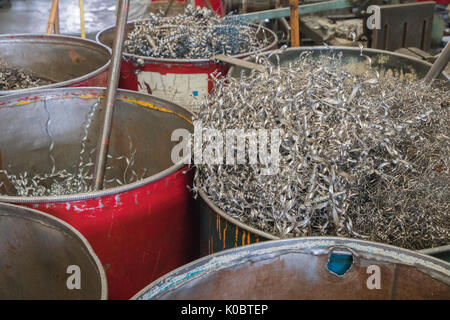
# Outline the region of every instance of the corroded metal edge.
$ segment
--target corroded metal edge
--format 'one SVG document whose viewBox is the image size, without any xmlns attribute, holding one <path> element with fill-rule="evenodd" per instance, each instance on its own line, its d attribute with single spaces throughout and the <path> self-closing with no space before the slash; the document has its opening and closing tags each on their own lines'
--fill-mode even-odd
<svg viewBox="0 0 450 320">
<path fill-rule="evenodd" d="M 149 300 L 169 290 L 173 290 L 186 283 L 214 271 L 246 262 L 250 257 L 271 254 L 276 256 L 294 252 L 316 255 L 327 255 L 337 247 L 341 249 L 348 249 L 355 252 L 360 257 L 377 260 L 383 259 L 383 261 L 412 266 L 426 274 L 449 285 L 450 285 L 450 263 L 409 250 L 387 245 L 361 240 L 331 237 L 307 237 L 301 238 L 265 242 L 228 250 L 202 258 L 183 267 L 177 269 L 155 281 L 143 289 L 131 299 L 136 300 Z"/>
</svg>

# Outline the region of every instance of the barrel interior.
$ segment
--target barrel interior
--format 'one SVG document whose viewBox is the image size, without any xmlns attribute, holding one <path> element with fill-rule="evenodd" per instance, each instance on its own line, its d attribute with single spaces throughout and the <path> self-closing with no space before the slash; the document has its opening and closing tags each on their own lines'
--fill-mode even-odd
<svg viewBox="0 0 450 320">
<path fill-rule="evenodd" d="M 110 56 L 108 49 L 93 42 L 74 39 L 66 37 L 36 36 L 5 36 L 0 38 L 0 60 L 17 69 L 23 69 L 44 80 L 55 83 L 67 81 L 81 77 L 93 72 L 103 67 L 109 62 Z"/>
<path fill-rule="evenodd" d="M 10 205 L 0 204 L 0 250 L 1 254 L 0 265 L 0 299 L 106 299 L 106 280 L 101 265 L 86 240 L 67 225 L 54 218 L 29 209 Z M 69 279 L 72 275 L 76 276 L 77 270 L 79 270 L 79 288 L 76 287 L 77 283 L 75 278 Z"/>
<path fill-rule="evenodd" d="M 246 299 L 251 300 L 285 300 L 348 299 L 352 300 L 365 299 L 450 299 L 450 282 L 448 264 L 440 263 L 445 271 L 438 276 L 433 264 L 428 262 L 429 269 L 419 264 L 413 265 L 416 258 L 405 251 L 395 253 L 397 258 L 379 253 L 379 248 L 369 246 L 361 250 L 349 249 L 343 245 L 333 249 L 319 246 L 306 240 L 292 240 L 291 242 L 273 241 L 260 245 L 252 245 L 245 248 L 226 251 L 200 260 L 170 274 L 151 285 L 137 295 L 137 299 L 177 299 L 201 300 L 205 299 L 234 300 Z M 301 242 L 307 245 L 279 245 L 285 243 Z M 369 278 L 377 272 L 381 275 L 379 279 Z M 391 247 L 387 250 L 397 250 Z M 422 256 L 427 260 L 432 258 Z M 327 242 L 326 237 L 322 243 Z"/>
<path fill-rule="evenodd" d="M 369 67 L 369 62 L 365 55 L 371 58 L 371 66 L 381 74 L 394 76 L 396 77 L 423 78 L 429 70 L 430 65 L 419 60 L 413 59 L 384 51 L 367 49 L 363 50 L 362 55 L 359 49 L 352 48 L 332 47 L 328 48 L 320 47 L 309 47 L 311 48 L 293 49 L 288 49 L 272 55 L 269 59 L 274 65 L 279 66 L 286 67 L 298 60 L 300 55 L 304 52 L 310 52 L 314 58 L 322 55 L 327 56 L 333 56 L 337 57 L 342 52 L 342 64 L 347 71 L 353 74 L 361 74 L 367 71 Z M 233 67 L 230 71 L 229 76 L 238 78 L 242 75 L 248 75 L 249 70 L 241 67 Z M 446 79 L 445 75 L 441 75 L 440 79 Z M 254 57 L 248 60 L 255 61 Z"/>
<path fill-rule="evenodd" d="M 85 164 L 95 159 L 95 152 L 91 152 L 96 147 L 101 128 L 100 105 L 94 115 L 88 131 L 84 153 L 81 141 L 85 134 L 86 122 L 98 99 L 96 95 L 104 95 L 103 90 L 81 91 L 71 91 L 75 93 L 51 90 L 37 97 L 33 95 L 33 101 L 24 105 L 16 104 L 25 97 L 6 100 L 8 104 L 0 108 L 0 124 L 2 131 L 0 138 L 0 168 L 15 174 L 27 172 L 28 176 L 41 173 L 50 173 L 54 165 L 50 157 L 50 148 L 53 140 L 54 146 L 51 154 L 55 160 L 56 170 L 65 169 L 70 172 L 76 172 L 81 155 Z M 131 177 L 131 168 L 140 177 L 148 177 L 174 166 L 171 157 L 171 150 L 178 142 L 171 142 L 172 131 L 181 128 L 192 130 L 191 125 L 186 119 L 190 117 L 187 111 L 168 102 L 147 96 L 119 93 L 115 108 L 109 152 L 110 157 L 107 164 L 106 179 L 118 179 L 126 183 Z M 0 174 L 0 181 L 4 181 L 6 190 L 13 190 L 4 175 Z M 127 159 L 117 159 L 124 155 L 129 160 L 134 159 L 134 165 L 128 168 Z M 163 107 L 167 112 L 156 110 Z M 0 189 L 0 194 L 5 194 L 5 190 Z"/>
</svg>

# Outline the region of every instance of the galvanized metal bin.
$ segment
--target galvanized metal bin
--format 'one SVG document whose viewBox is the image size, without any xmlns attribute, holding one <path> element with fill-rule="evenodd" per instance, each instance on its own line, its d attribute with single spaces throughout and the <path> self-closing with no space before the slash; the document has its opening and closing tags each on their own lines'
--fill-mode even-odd
<svg viewBox="0 0 450 320">
<path fill-rule="evenodd" d="M 231 65 L 225 63 L 219 62 L 209 59 L 173 59 L 155 58 L 133 55 L 124 53 L 125 60 L 123 60 L 122 64 L 119 87 L 125 89 L 146 93 L 162 98 L 192 109 L 195 102 L 200 100 L 206 97 L 213 87 L 212 73 L 219 72 L 223 75 L 226 75 Z M 114 27 L 110 27 L 97 34 L 96 38 L 98 42 L 111 48 L 114 34 Z M 277 36 L 269 29 L 261 27 L 258 36 L 268 38 L 270 44 L 261 51 L 271 50 L 276 48 L 278 40 Z M 127 23 L 127 33 L 133 29 L 135 21 Z M 249 56 L 249 53 L 245 53 L 234 56 L 236 58 L 244 58 Z M 144 64 L 140 65 L 136 63 L 137 59 L 141 59 Z M 256 32 L 259 26 L 254 26 Z"/>
<path fill-rule="evenodd" d="M 340 238 L 319 237 L 272 241 L 229 250 L 205 257 L 176 270 L 157 280 L 133 297 L 140 300 L 161 299 L 182 299 L 191 300 L 212 299 L 235 300 L 244 299 L 248 300 L 347 299 L 351 300 L 366 299 L 450 299 L 450 264 L 429 256 L 391 246 L 370 242 Z"/>
<path fill-rule="evenodd" d="M 201 222 L 201 256 L 217 252 L 223 250 L 267 240 L 276 240 L 280 238 L 249 226 L 234 219 L 229 216 L 208 199 L 205 193 L 200 190 L 199 210 Z M 403 55 L 391 52 L 373 49 L 364 49 L 363 53 L 371 58 L 373 67 L 383 72 L 387 70 L 394 76 L 412 76 L 423 77 L 431 66 L 429 63 Z M 285 65 L 296 60 L 302 52 L 309 51 L 315 55 L 324 54 L 337 54 L 341 52 L 343 61 L 348 62 L 348 70 L 351 72 L 364 72 L 367 67 L 367 59 L 361 55 L 360 49 L 345 47 L 303 47 L 301 48 L 291 48 L 283 51 L 279 51 L 278 55 L 272 55 L 270 59 L 277 65 L 278 58 L 281 65 Z M 422 250 L 421 252 L 428 254 L 450 261 L 450 245 Z M 250 70 L 237 67 L 232 67 L 229 72 L 229 76 L 237 78 L 246 73 Z M 450 80 L 448 75 L 442 73 L 441 78 Z M 250 61 L 255 58 L 247 58 Z"/>
<path fill-rule="evenodd" d="M 110 50 L 102 45 L 90 40 L 67 36 L 53 35 L 41 35 L 19 34 L 17 35 L 0 35 L 0 61 L 3 61 L 17 68 L 22 68 L 46 80 L 52 80 L 53 83 L 35 88 L 20 90 L 16 90 L 0 91 L 0 96 L 5 95 L 28 92 L 32 90 L 65 87 L 73 87 L 106 86 L 107 80 L 107 72 L 110 61 Z"/>
<path fill-rule="evenodd" d="M 106 276 L 100 261 L 85 238 L 75 229 L 61 220 L 39 211 L 7 204 L 0 204 L 0 299 L 91 299 L 107 299 L 107 293 Z"/>
<path fill-rule="evenodd" d="M 192 195 L 186 185 L 192 185 L 192 171 L 187 171 L 185 165 L 172 163 L 170 150 L 179 142 L 171 142 L 172 131 L 179 128 L 193 130 L 189 121 L 191 114 L 183 108 L 164 100 L 130 91 L 118 90 L 117 102 L 115 108 L 109 153 L 115 157 L 129 154 L 130 140 L 136 152 L 134 169 L 139 176 L 147 169 L 146 178 L 137 182 L 100 191 L 67 196 L 35 197 L 0 196 L 0 201 L 24 205 L 50 214 L 67 222 L 83 234 L 97 253 L 106 272 L 110 299 L 128 299 L 151 281 L 172 270 L 193 260 L 198 257 L 198 222 L 192 206 Z M 104 88 L 62 88 L 9 96 L 0 98 L 0 169 L 7 169 L 15 173 L 28 171 L 28 175 L 52 171 L 52 163 L 49 157 L 49 145 L 54 141 L 53 155 L 57 169 L 76 170 L 80 155 L 84 124 L 88 114 L 99 97 L 104 95 Z M 96 115 L 91 124 L 85 150 L 92 150 L 96 145 L 100 127 L 100 119 Z M 126 166 L 125 161 L 107 161 L 113 172 L 123 173 Z"/>
</svg>

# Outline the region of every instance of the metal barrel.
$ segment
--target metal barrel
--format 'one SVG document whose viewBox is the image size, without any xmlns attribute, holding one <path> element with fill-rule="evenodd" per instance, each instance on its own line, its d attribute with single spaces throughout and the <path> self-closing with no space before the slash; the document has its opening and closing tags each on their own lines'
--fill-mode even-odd
<svg viewBox="0 0 450 320">
<path fill-rule="evenodd" d="M 190 121 L 191 115 L 187 110 L 172 103 L 155 97 L 124 90 L 118 90 L 115 107 L 109 153 L 113 158 L 106 163 L 110 168 L 105 177 L 123 176 L 128 167 L 126 161 L 115 158 L 122 155 L 129 157 L 130 149 L 136 150 L 134 158 L 134 172 L 140 177 L 145 174 L 145 179 L 132 183 L 127 183 L 131 178 L 123 178 L 126 184 L 100 191 L 63 196 L 41 197 L 0 196 L 0 202 L 19 204 L 46 212 L 69 223 L 86 237 L 99 257 L 107 276 L 110 299 L 128 299 L 151 281 L 168 272 L 197 258 L 198 254 L 198 222 L 192 206 L 192 195 L 186 186 L 192 185 L 193 173 L 182 162 L 174 164 L 171 159 L 171 149 L 179 143 L 171 141 L 172 131 L 182 128 L 193 131 Z M 99 113 L 94 113 L 84 148 L 81 143 L 87 118 L 94 105 L 105 93 L 105 88 L 60 88 L 10 96 L 0 98 L 0 168 L 16 174 L 27 172 L 28 177 L 41 173 L 50 173 L 53 167 L 49 147 L 54 143 L 51 153 L 57 170 L 65 169 L 70 172 L 76 172 L 82 152 L 87 160 L 90 151 L 96 147 L 97 139 L 101 127 Z M 0 181 L 6 182 L 5 176 L 0 173 Z M 6 194 L 4 189 L 0 189 L 0 193 Z"/>
<path fill-rule="evenodd" d="M 313 47 L 292 48 L 281 50 L 275 55 L 274 51 L 265 53 L 267 55 L 273 54 L 269 59 L 278 66 L 278 59 L 281 66 L 286 65 L 296 61 L 303 52 L 311 52 L 314 56 L 325 55 L 337 55 L 342 52 L 342 60 L 345 66 L 346 70 L 353 74 L 360 74 L 367 70 L 369 62 L 365 56 L 370 57 L 372 67 L 382 74 L 387 73 L 395 77 L 409 77 L 424 78 L 432 65 L 425 61 L 401 54 L 393 52 L 375 49 L 363 49 L 362 51 L 358 48 L 348 47 L 330 46 L 328 47 L 319 46 Z M 248 70 L 240 67 L 231 67 L 227 76 L 237 78 L 241 77 L 241 73 L 248 74 Z M 444 73 L 439 78 L 450 80 L 450 76 Z M 247 60 L 254 61 L 254 58 L 248 56 Z"/>
<path fill-rule="evenodd" d="M 132 298 L 141 300 L 166 299 L 206 300 L 210 299 L 231 300 L 283 300 L 344 299 L 349 300 L 366 299 L 450 299 L 450 264 L 432 257 L 420 254 L 416 252 L 378 243 L 342 238 L 317 237 L 272 241 L 220 252 L 200 259 L 170 273 L 152 283 Z"/>
<path fill-rule="evenodd" d="M 106 276 L 100 261 L 87 241 L 79 232 L 65 222 L 50 215 L 34 210 L 13 205 L 0 203 L 0 299 L 46 299 L 68 299 L 72 300 L 85 299 L 107 299 L 107 293 Z"/>
<path fill-rule="evenodd" d="M 212 202 L 208 198 L 204 192 L 199 190 L 200 198 L 198 202 L 201 226 L 200 231 L 200 251 L 202 256 L 223 250 L 268 240 L 276 240 L 281 238 L 249 226 L 229 216 Z M 391 72 L 393 76 L 411 76 L 424 77 L 431 66 L 429 63 L 397 53 L 373 49 L 364 49 L 363 54 L 369 56 L 372 61 L 372 66 L 381 72 Z M 277 65 L 279 58 L 280 65 L 285 65 L 296 60 L 302 52 L 309 51 L 316 55 L 323 54 L 342 54 L 343 61 L 348 62 L 348 71 L 353 72 L 364 72 L 367 67 L 367 58 L 363 57 L 359 49 L 346 47 L 304 47 L 300 48 L 291 48 L 281 51 L 276 55 L 269 52 L 264 54 L 271 55 L 270 59 Z M 421 250 L 422 253 L 429 254 L 450 262 L 450 245 Z M 239 67 L 232 67 L 229 71 L 228 76 L 238 78 L 250 70 Z M 440 78 L 450 80 L 449 76 L 443 73 Z M 254 57 L 247 57 L 247 61 L 254 61 Z"/>
<path fill-rule="evenodd" d="M 46 35 L 20 34 L 18 35 L 0 35 L 0 61 L 3 61 L 15 68 L 21 68 L 35 75 L 51 82 L 50 84 L 28 89 L 16 90 L 0 91 L 0 96 L 18 93 L 23 93 L 43 89 L 66 87 L 79 87 L 106 86 L 108 68 L 110 61 L 110 51 L 107 47 L 90 40 L 67 36 L 53 35 Z"/>
<path fill-rule="evenodd" d="M 285 7 L 289 6 L 289 0 L 225 0 L 226 13 L 232 12 L 236 12 L 243 13 L 260 11 L 274 9 L 278 7 Z"/>
<path fill-rule="evenodd" d="M 206 97 L 213 87 L 213 81 L 211 74 L 217 72 L 226 75 L 231 65 L 221 62 L 217 62 L 211 59 L 173 59 L 145 57 L 124 53 L 125 60 L 122 63 L 121 76 L 119 87 L 125 89 L 151 94 L 189 108 L 198 100 Z M 110 27 L 98 33 L 96 38 L 98 42 L 111 48 L 115 27 Z M 271 50 L 276 48 L 278 40 L 277 36 L 269 29 L 261 27 L 258 33 L 258 37 L 267 37 L 271 43 L 261 51 Z M 133 21 L 127 24 L 127 32 L 133 30 L 135 21 Z M 233 57 L 242 58 L 248 57 L 251 53 L 244 53 Z M 141 59 L 143 63 L 139 66 L 136 62 L 137 59 Z M 256 33 L 259 27 L 253 24 Z"/>
</svg>

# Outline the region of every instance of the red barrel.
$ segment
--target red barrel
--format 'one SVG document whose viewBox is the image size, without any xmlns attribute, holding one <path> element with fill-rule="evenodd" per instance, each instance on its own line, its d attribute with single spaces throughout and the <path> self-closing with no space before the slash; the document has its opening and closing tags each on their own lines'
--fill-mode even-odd
<svg viewBox="0 0 450 320">
<path fill-rule="evenodd" d="M 122 66 L 119 87 L 125 89 L 146 93 L 168 100 L 186 107 L 191 108 L 194 103 L 200 99 L 206 97 L 213 87 L 212 73 L 220 73 L 225 76 L 231 65 L 208 59 L 170 59 L 154 58 L 132 55 L 124 53 L 126 60 L 122 61 Z M 258 32 L 258 37 L 267 37 L 270 43 L 263 51 L 274 49 L 276 48 L 278 40 L 277 36 L 269 29 L 261 27 Z M 98 33 L 96 37 L 97 41 L 111 48 L 114 34 L 114 27 L 110 27 Z M 134 29 L 134 22 L 127 23 L 127 31 Z M 240 58 L 248 57 L 251 53 L 244 53 L 233 57 Z M 142 60 L 140 66 L 136 60 Z M 256 32 L 259 26 L 254 26 Z"/>
<path fill-rule="evenodd" d="M 210 3 L 213 10 L 218 14 L 222 16 L 225 14 L 225 8 L 224 6 L 225 2 L 221 0 L 209 0 Z M 208 6 L 205 0 L 195 0 L 195 6 L 203 7 L 207 7 L 208 9 Z"/>
<path fill-rule="evenodd" d="M 107 80 L 108 67 L 110 62 L 110 51 L 107 47 L 90 40 L 67 36 L 53 35 L 40 35 L 21 34 L 17 35 L 0 35 L 0 61 L 6 62 L 8 65 L 23 69 L 45 80 L 51 80 L 51 84 L 29 89 L 19 90 L 0 91 L 0 96 L 10 94 L 28 92 L 32 90 L 65 87 L 84 87 L 95 86 L 102 87 L 106 86 Z"/>
<path fill-rule="evenodd" d="M 114 299 L 128 299 L 152 281 L 172 270 L 193 260 L 198 257 L 198 222 L 192 207 L 192 195 L 186 186 L 192 185 L 192 171 L 187 171 L 185 165 L 171 162 L 171 150 L 178 142 L 171 142 L 171 134 L 175 129 L 182 128 L 192 131 L 191 114 L 186 110 L 172 103 L 150 96 L 119 89 L 114 115 L 110 152 L 114 156 L 127 155 L 132 144 L 136 150 L 134 171 L 139 175 L 146 174 L 143 180 L 100 191 L 66 196 L 38 197 L 24 197 L 0 195 L 0 201 L 24 205 L 50 214 L 72 225 L 87 239 L 100 259 L 107 275 L 109 298 Z M 27 172 L 28 176 L 51 171 L 52 165 L 49 156 L 49 143 L 54 142 L 52 154 L 58 169 L 74 170 L 80 156 L 80 143 L 86 118 L 99 96 L 104 96 L 104 89 L 94 88 L 62 88 L 35 92 L 28 94 L 13 95 L 0 98 L 0 125 L 3 133 L 0 137 L 0 168 L 16 174 Z M 86 150 L 92 150 L 96 145 L 101 126 L 97 112 L 90 127 Z M 124 162 L 109 162 L 112 177 L 123 175 Z M 0 173 L 0 182 L 4 182 L 6 177 Z M 0 194 L 6 193 L 0 183 Z"/>
</svg>

